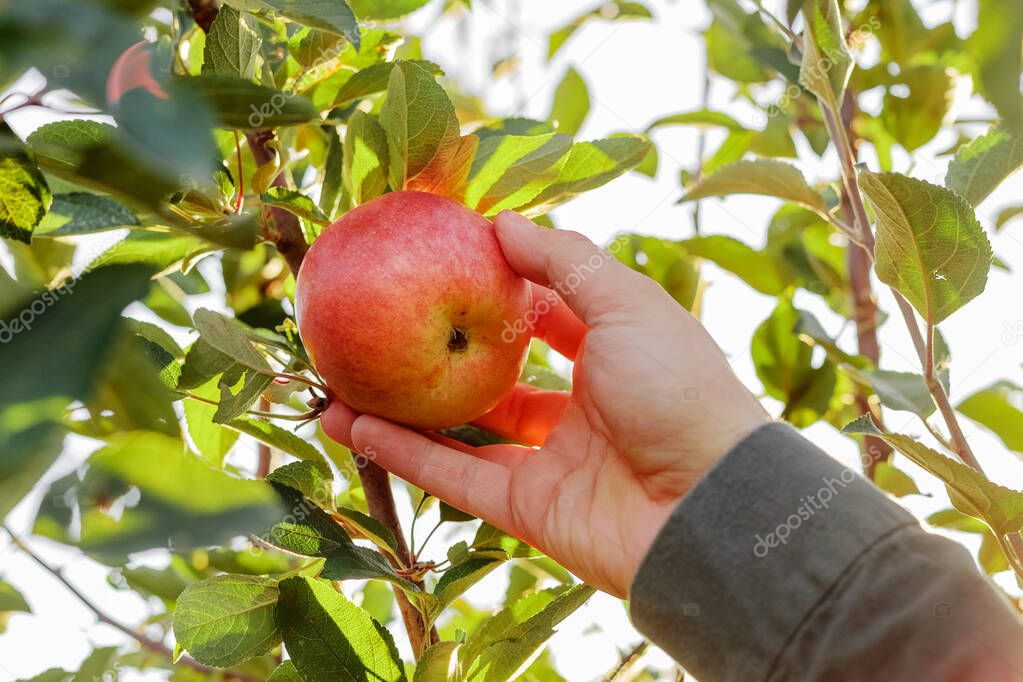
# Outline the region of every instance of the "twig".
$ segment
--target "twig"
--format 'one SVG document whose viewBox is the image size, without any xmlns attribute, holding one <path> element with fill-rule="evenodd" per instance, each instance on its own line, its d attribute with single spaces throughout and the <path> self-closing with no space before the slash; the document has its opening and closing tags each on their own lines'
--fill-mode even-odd
<svg viewBox="0 0 1023 682">
<path fill-rule="evenodd" d="M 394 568 L 403 569 L 411 567 L 414 562 L 404 538 L 398 517 L 387 471 L 372 462 L 353 453 L 359 475 L 365 495 L 370 516 L 381 522 L 395 534 L 397 559 L 387 556 Z M 436 630 L 432 628 L 428 633 L 424 616 L 408 599 L 400 587 L 395 586 L 394 593 L 409 635 L 411 647 L 417 660 L 426 647 L 439 639 Z"/>
<path fill-rule="evenodd" d="M 258 459 L 256 475 L 258 479 L 265 479 L 270 472 L 272 456 L 272 450 L 268 444 L 260 442 L 258 446 Z M 267 414 L 266 419 L 272 418 L 270 401 L 264 397 L 260 397 L 260 404 L 261 411 Z"/>
<path fill-rule="evenodd" d="M 870 258 L 864 249 L 853 246 L 846 249 L 846 259 L 852 297 L 853 318 L 856 328 L 858 354 L 868 358 L 876 368 L 880 363 L 880 348 L 877 336 L 877 305 L 872 289 L 870 274 L 871 265 Z M 873 481 L 878 462 L 889 460 L 893 448 L 878 437 L 866 436 L 861 443 L 862 462 L 864 474 Z M 854 233 L 855 215 L 851 197 L 844 187 L 841 196 L 841 206 L 846 225 L 846 233 Z M 847 90 L 843 103 L 841 118 L 843 127 L 850 129 L 855 109 L 855 101 L 851 90 Z M 860 413 L 873 412 L 869 398 L 870 392 L 862 387 L 856 391 L 856 401 Z M 850 138 L 854 157 L 857 152 L 856 138 Z M 880 409 L 874 416 L 879 426 L 882 425 Z"/>
<path fill-rule="evenodd" d="M 273 242 L 295 275 L 297 277 L 308 246 L 302 231 L 298 217 L 286 210 L 278 207 L 265 207 L 263 236 L 269 241 Z M 266 144 L 275 137 L 272 130 L 245 133 L 249 148 L 258 167 L 271 161 L 274 157 L 274 153 Z M 270 185 L 278 187 L 286 187 L 286 181 L 283 174 L 278 174 Z"/>
<path fill-rule="evenodd" d="M 649 642 L 646 640 L 642 640 L 628 651 L 623 653 L 619 662 L 614 669 L 609 672 L 604 678 L 604 682 L 622 682 L 626 679 L 625 676 L 649 647 Z"/>
<path fill-rule="evenodd" d="M 115 620 L 104 612 L 65 578 L 60 570 L 51 566 L 37 555 L 6 525 L 0 523 L 0 528 L 10 536 L 13 544 L 39 566 L 55 578 L 77 599 L 96 616 L 99 621 L 116 629 L 138 642 L 143 648 L 163 656 L 172 662 L 182 664 L 202 672 L 211 673 L 216 672 L 228 678 L 248 682 L 258 682 L 257 678 L 236 671 L 211 668 L 187 656 L 183 656 L 174 662 L 174 651 L 162 643 L 151 639 L 129 627 Z"/>
<path fill-rule="evenodd" d="M 209 33 L 210 28 L 217 15 L 219 10 L 216 0 L 187 0 L 189 10 L 197 24 L 200 26 L 205 33 Z"/>
</svg>

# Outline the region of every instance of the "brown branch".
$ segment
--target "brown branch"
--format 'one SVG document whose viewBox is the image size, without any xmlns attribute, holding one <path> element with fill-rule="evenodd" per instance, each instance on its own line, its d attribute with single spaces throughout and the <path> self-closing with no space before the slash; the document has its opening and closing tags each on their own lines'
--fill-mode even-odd
<svg viewBox="0 0 1023 682">
<path fill-rule="evenodd" d="M 256 476 L 260 479 L 265 479 L 270 472 L 272 456 L 272 451 L 270 446 L 261 442 L 258 445 L 258 459 Z M 264 397 L 260 397 L 260 410 L 269 414 L 271 409 L 271 404 L 269 400 Z"/>
<path fill-rule="evenodd" d="M 286 210 L 278 207 L 265 207 L 263 235 L 266 239 L 274 244 L 297 278 L 303 258 L 308 248 L 298 217 Z M 261 166 L 272 161 L 275 154 L 266 144 L 274 138 L 273 130 L 264 130 L 245 134 L 250 150 L 257 165 Z M 270 185 L 278 187 L 286 187 L 284 174 L 278 174 Z"/>
<path fill-rule="evenodd" d="M 387 554 L 388 561 L 397 569 L 408 568 L 413 565 L 414 559 L 406 543 L 396 511 L 389 475 L 386 471 L 365 457 L 358 456 L 353 453 L 367 502 L 368 509 L 371 516 L 392 530 L 395 534 L 397 559 Z M 439 639 L 436 629 L 432 627 L 428 633 L 423 615 L 408 599 L 404 592 L 395 585 L 394 593 L 409 635 L 411 647 L 417 660 L 424 650 Z M 413 582 L 419 587 L 423 586 L 422 580 Z"/>
<path fill-rule="evenodd" d="M 99 621 L 116 629 L 133 639 L 143 648 L 167 658 L 171 662 L 183 664 L 195 670 L 207 673 L 218 673 L 229 679 L 240 680 L 246 682 L 258 682 L 257 678 L 237 671 L 211 668 L 187 656 L 183 656 L 174 662 L 174 651 L 162 643 L 154 640 L 115 620 L 104 612 L 65 578 L 60 570 L 51 566 L 37 555 L 7 526 L 0 524 L 0 528 L 10 536 L 13 544 L 39 566 L 54 577 L 77 599 L 94 614 Z"/>
<path fill-rule="evenodd" d="M 620 682 L 647 650 L 649 647 L 649 641 L 642 640 L 629 650 L 622 653 L 619 664 L 604 677 L 604 682 Z"/>
<path fill-rule="evenodd" d="M 871 361 L 876 368 L 880 362 L 880 348 L 877 335 L 878 310 L 870 279 L 871 262 L 868 253 L 851 243 L 846 250 L 846 259 L 850 285 L 853 310 L 853 318 L 856 328 L 858 353 Z M 878 462 L 889 460 L 893 448 L 878 437 L 866 436 L 861 443 L 861 458 L 864 474 L 873 481 Z M 853 132 L 851 125 L 855 112 L 855 99 L 850 89 L 846 91 L 841 114 L 841 124 L 847 130 L 855 159 L 858 154 L 858 141 Z M 878 424 L 882 424 L 880 410 L 875 411 L 871 408 L 870 391 L 860 386 L 854 395 L 859 413 L 872 413 Z M 851 226 L 856 223 L 855 211 L 848 190 L 844 187 L 841 193 L 841 206 L 845 222 Z"/>
<path fill-rule="evenodd" d="M 219 10 L 216 0 L 187 0 L 189 10 L 193 18 L 205 33 L 209 33 L 210 28 L 217 15 Z"/>
</svg>

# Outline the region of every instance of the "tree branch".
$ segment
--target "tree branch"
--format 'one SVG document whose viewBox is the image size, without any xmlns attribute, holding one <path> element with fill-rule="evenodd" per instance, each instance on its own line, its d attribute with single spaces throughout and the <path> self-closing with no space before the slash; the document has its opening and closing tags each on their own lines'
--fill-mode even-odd
<svg viewBox="0 0 1023 682">
<path fill-rule="evenodd" d="M 298 217 L 286 210 L 278 207 L 264 207 L 264 223 L 263 234 L 266 239 L 274 243 L 296 277 L 308 247 Z M 275 154 L 266 144 L 274 138 L 273 130 L 264 130 L 245 134 L 250 150 L 257 165 L 261 166 L 272 161 Z M 278 187 L 286 187 L 284 174 L 278 174 L 270 185 Z"/>
<path fill-rule="evenodd" d="M 210 28 L 219 11 L 218 5 L 216 0 L 187 0 L 188 7 L 193 18 L 205 33 L 209 33 Z"/>
<path fill-rule="evenodd" d="M 410 568 L 415 561 L 406 543 L 397 514 L 388 472 L 366 458 L 353 455 L 366 498 L 370 516 L 376 519 L 394 532 L 398 559 L 387 555 L 389 562 L 396 568 Z M 394 593 L 406 627 L 414 654 L 417 660 L 425 648 L 440 639 L 434 627 L 428 633 L 423 615 L 415 606 L 411 604 L 403 591 L 395 585 Z M 424 586 L 422 581 L 414 581 L 420 587 Z"/>
<path fill-rule="evenodd" d="M 853 318 L 856 328 L 858 353 L 871 361 L 876 368 L 880 362 L 880 348 L 877 336 L 877 322 L 878 312 L 870 278 L 871 260 L 863 249 L 851 244 L 846 250 L 846 258 L 849 277 L 853 310 Z M 866 436 L 861 443 L 862 464 L 865 475 L 873 481 L 878 462 L 889 460 L 893 448 L 878 437 Z M 882 424 L 880 410 L 872 410 L 870 398 L 871 393 L 865 388 L 856 388 L 856 399 L 858 410 L 862 413 L 872 412 L 878 424 Z M 843 102 L 841 117 L 843 127 L 850 131 L 855 111 L 855 100 L 851 90 L 847 90 Z M 852 200 L 846 187 L 841 194 L 841 205 L 845 222 L 853 226 L 856 221 Z M 849 136 L 854 156 L 858 155 L 858 145 L 855 137 Z"/>
<path fill-rule="evenodd" d="M 37 555 L 6 525 L 0 524 L 0 528 L 10 536 L 13 544 L 39 566 L 59 581 L 72 595 L 95 615 L 99 621 L 116 629 L 133 639 L 145 649 L 165 657 L 174 663 L 174 652 L 161 642 L 156 641 L 115 620 L 104 612 L 65 578 L 60 570 L 51 566 Z M 206 673 L 219 673 L 227 678 L 249 682 L 258 682 L 257 678 L 237 671 L 210 668 L 187 656 L 182 656 L 176 662 Z"/>
</svg>

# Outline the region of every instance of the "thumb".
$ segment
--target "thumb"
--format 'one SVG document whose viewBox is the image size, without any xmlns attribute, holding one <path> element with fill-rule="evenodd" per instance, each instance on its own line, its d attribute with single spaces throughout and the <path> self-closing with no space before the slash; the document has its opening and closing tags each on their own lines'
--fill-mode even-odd
<svg viewBox="0 0 1023 682">
<path fill-rule="evenodd" d="M 591 328 L 604 314 L 631 311 L 637 305 L 637 296 L 642 294 L 651 281 L 630 269 L 577 232 L 541 228 L 526 218 L 511 211 L 502 211 L 494 220 L 495 230 L 505 256 L 512 268 L 527 279 L 555 290 L 578 317 Z"/>
</svg>

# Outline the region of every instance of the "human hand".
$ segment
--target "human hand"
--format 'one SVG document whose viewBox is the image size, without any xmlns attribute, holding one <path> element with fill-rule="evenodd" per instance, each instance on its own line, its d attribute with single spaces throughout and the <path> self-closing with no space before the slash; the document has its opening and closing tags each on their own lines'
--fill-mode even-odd
<svg viewBox="0 0 1023 682">
<path fill-rule="evenodd" d="M 578 233 L 541 229 L 519 215 L 506 211 L 497 216 L 494 227 L 511 268 L 533 283 L 535 325 L 528 331 L 574 362 L 572 393 L 548 391 L 520 384 L 496 408 L 476 421 L 476 425 L 530 446 L 498 445 L 474 448 L 436 434 L 421 434 L 373 416 L 358 414 L 338 400 L 322 416 L 323 429 L 331 437 L 372 458 L 379 465 L 453 505 L 483 519 L 548 554 L 586 582 L 619 597 L 625 597 L 641 561 L 674 507 L 720 457 L 769 418 L 766 412 L 732 372 L 724 356 L 702 325 L 653 281 L 621 264 Z"/>
</svg>

